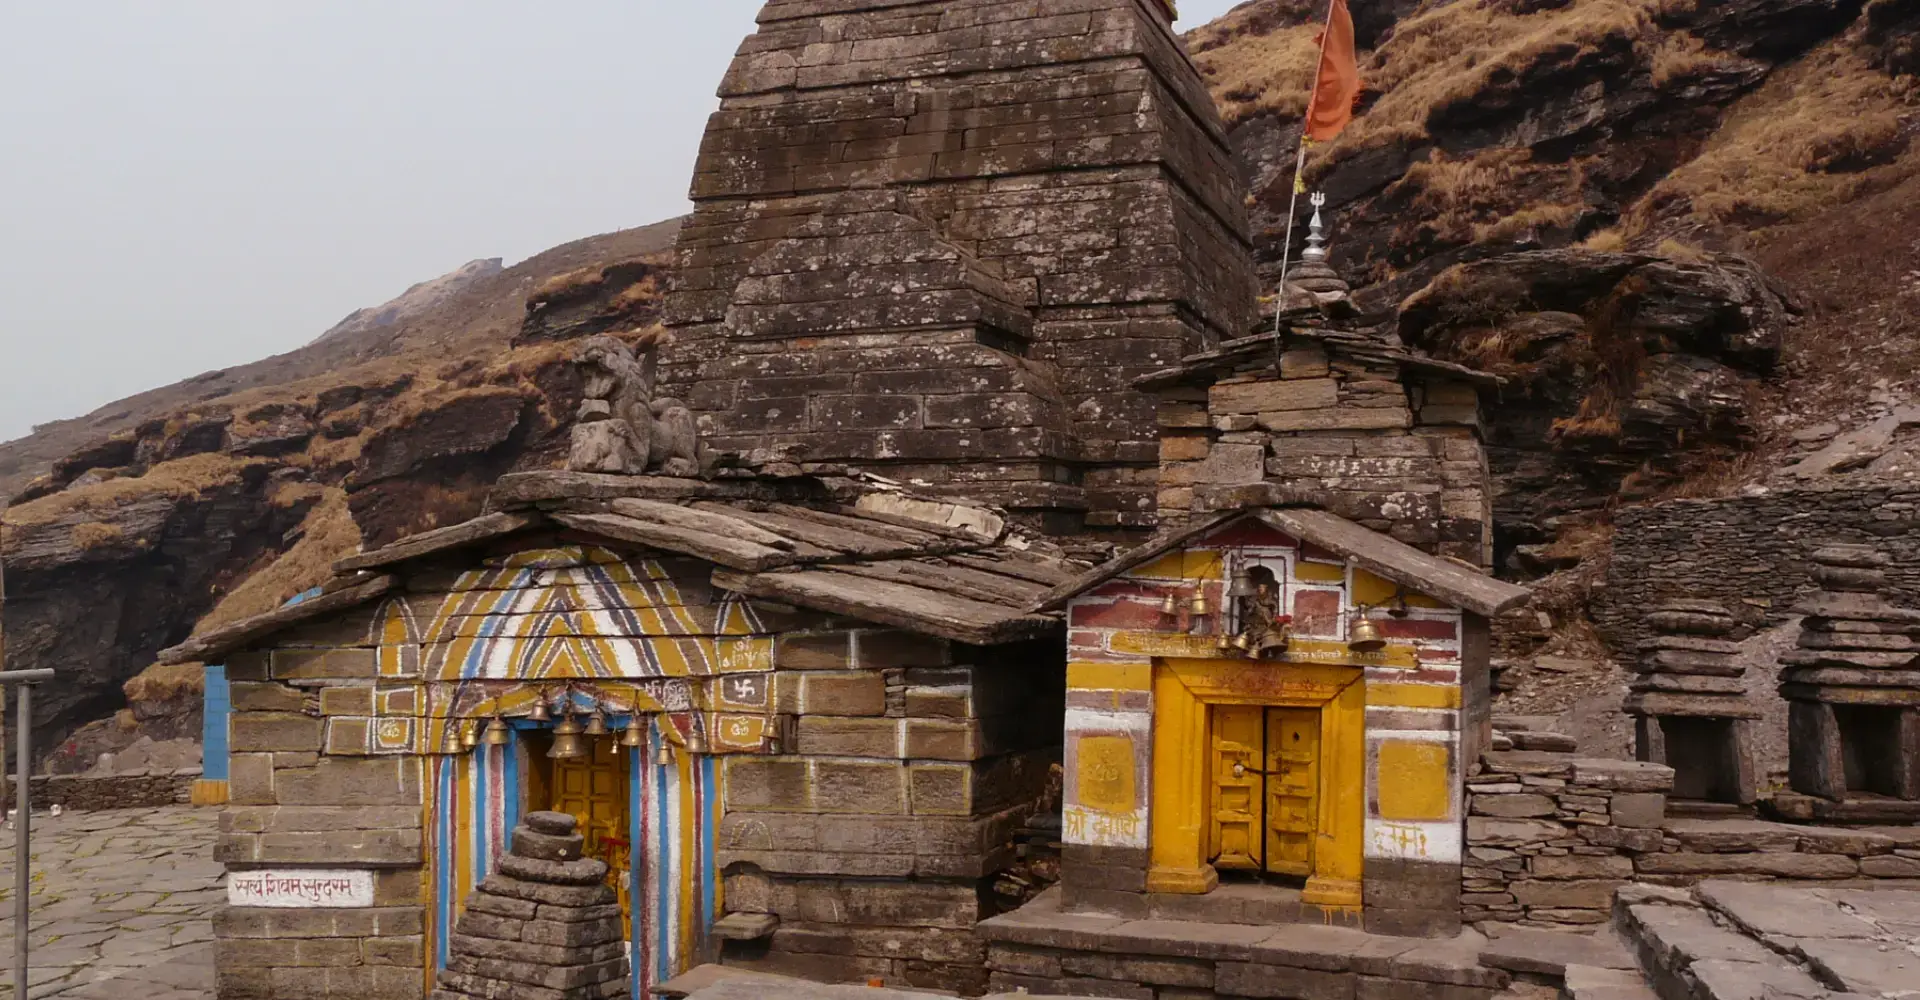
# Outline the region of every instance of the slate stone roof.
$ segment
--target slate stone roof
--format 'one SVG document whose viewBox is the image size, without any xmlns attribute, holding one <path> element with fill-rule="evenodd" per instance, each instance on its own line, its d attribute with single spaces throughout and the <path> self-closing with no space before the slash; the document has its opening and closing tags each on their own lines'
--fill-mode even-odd
<svg viewBox="0 0 1920 1000">
<path fill-rule="evenodd" d="M 1500 581 L 1456 561 L 1435 556 L 1328 511 L 1304 507 L 1226 511 L 1130 551 L 1047 592 L 1029 608 L 1035 611 L 1056 610 L 1081 593 L 1244 517 L 1252 517 L 1279 531 L 1349 560 L 1376 575 L 1482 616 L 1493 617 L 1523 605 L 1531 597 L 1528 589 Z"/>
<path fill-rule="evenodd" d="M 1459 364 L 1435 359 L 1379 337 L 1361 333 L 1301 325 L 1284 328 L 1278 339 L 1272 330 L 1224 342 L 1217 348 L 1184 356 L 1179 365 L 1154 371 L 1133 381 L 1134 388 L 1151 391 L 1203 381 L 1207 375 L 1228 375 L 1238 366 L 1274 351 L 1277 339 L 1284 350 L 1286 338 L 1304 338 L 1320 342 L 1331 351 L 1359 360 L 1393 365 L 1418 373 L 1466 382 L 1484 388 L 1497 388 L 1506 382 L 1501 377 Z"/>
<path fill-rule="evenodd" d="M 317 598 L 208 631 L 161 653 L 164 664 L 214 660 L 267 638 L 276 632 L 386 595 L 403 585 L 392 569 L 411 562 L 539 529 L 576 532 L 699 558 L 715 564 L 713 582 L 721 589 L 972 644 L 992 645 L 1057 635 L 1063 626 L 1057 617 L 1027 610 L 1048 589 L 1064 583 L 1086 567 L 1013 527 L 991 508 L 876 488 L 828 490 L 814 479 L 717 481 L 545 472 L 504 476 L 492 499 L 501 509 L 453 526 L 422 533 L 336 563 L 336 576 Z"/>
</svg>

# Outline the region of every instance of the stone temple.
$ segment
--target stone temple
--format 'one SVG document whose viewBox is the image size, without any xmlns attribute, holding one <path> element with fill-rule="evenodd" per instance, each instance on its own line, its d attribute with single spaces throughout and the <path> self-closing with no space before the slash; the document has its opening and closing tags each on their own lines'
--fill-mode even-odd
<svg viewBox="0 0 1920 1000">
<path fill-rule="evenodd" d="M 768 0 L 726 77 L 691 187 L 697 209 L 680 236 L 667 327 L 586 341 L 569 467 L 503 476 L 484 515 L 347 558 L 308 600 L 195 636 L 164 659 L 212 664 L 207 710 L 229 745 L 209 755 L 207 798 L 227 801 L 215 856 L 248 887 L 216 920 L 220 998 L 678 996 L 717 969 L 940 990 L 1129 997 L 1492 998 L 1510 978 L 1456 940 L 1462 928 L 1594 927 L 1634 877 L 1682 886 L 1702 872 L 1756 875 L 1726 838 L 1662 830 L 1673 768 L 1509 749 L 1491 718 L 1492 623 L 1530 595 L 1491 577 L 1490 497 L 1478 401 L 1501 381 L 1344 323 L 1352 314 L 1317 218 L 1305 275 L 1260 327 L 1242 190 L 1209 98 L 1161 0 Z M 1795 864 L 1864 877 L 1906 871 L 1888 841 L 1793 836 Z M 1835 731 L 1836 754 L 1910 718 Z M 1847 695 L 1819 688 L 1807 719 Z"/>
</svg>

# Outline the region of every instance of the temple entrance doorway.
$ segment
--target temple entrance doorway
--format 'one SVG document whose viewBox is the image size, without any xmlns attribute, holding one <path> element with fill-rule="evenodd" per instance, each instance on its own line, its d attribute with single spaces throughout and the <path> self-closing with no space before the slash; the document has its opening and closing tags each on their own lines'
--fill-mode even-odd
<svg viewBox="0 0 1920 1000">
<path fill-rule="evenodd" d="M 549 732 L 529 733 L 527 743 L 531 763 L 526 802 L 529 811 L 548 810 L 573 814 L 585 839 L 584 853 L 608 864 L 607 882 L 618 894 L 626 934 L 631 937 L 632 917 L 631 766 L 632 751 L 609 739 L 588 739 L 585 757 L 554 759 L 549 756 L 553 738 Z"/>
<path fill-rule="evenodd" d="M 1224 704 L 1209 706 L 1212 788 L 1209 860 L 1219 871 L 1270 874 L 1303 880 L 1313 872 L 1318 813 L 1320 711 L 1316 709 Z"/>
</svg>

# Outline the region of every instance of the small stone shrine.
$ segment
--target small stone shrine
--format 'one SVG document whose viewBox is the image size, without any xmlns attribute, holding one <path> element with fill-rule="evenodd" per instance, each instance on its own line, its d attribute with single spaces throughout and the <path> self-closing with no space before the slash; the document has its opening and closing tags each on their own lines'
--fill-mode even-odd
<svg viewBox="0 0 1920 1000">
<path fill-rule="evenodd" d="M 606 884 L 610 868 L 599 859 L 584 856 L 585 838 L 576 831 L 576 817 L 566 813 L 534 812 L 513 832 L 509 852 L 500 858 L 498 871 L 476 886 L 450 939 L 451 957 L 429 1000 L 499 1000 L 608 1000 L 629 995 L 631 986 L 617 894 Z"/>
<path fill-rule="evenodd" d="M 1791 816 L 1844 821 L 1920 820 L 1920 639 L 1920 611 L 1896 607 L 1882 597 L 1887 556 L 1868 545 L 1827 545 L 1812 553 L 1812 577 L 1820 589 L 1793 608 L 1804 616 L 1798 648 L 1781 658 L 1780 692 L 1789 702 L 1790 783 L 1793 791 L 1807 799 L 1776 795 L 1775 807 Z"/>
<path fill-rule="evenodd" d="M 1728 639 L 1738 624 L 1722 605 L 1710 602 L 1684 600 L 1665 603 L 1647 619 L 1656 635 L 1646 641 L 1622 709 L 1635 718 L 1637 759 L 1670 765 L 1675 771 L 1673 795 L 1676 799 L 1745 805 L 1755 802 L 1756 787 L 1749 722 L 1762 714 L 1745 696 L 1744 667 L 1738 660 L 1738 644 Z"/>
</svg>

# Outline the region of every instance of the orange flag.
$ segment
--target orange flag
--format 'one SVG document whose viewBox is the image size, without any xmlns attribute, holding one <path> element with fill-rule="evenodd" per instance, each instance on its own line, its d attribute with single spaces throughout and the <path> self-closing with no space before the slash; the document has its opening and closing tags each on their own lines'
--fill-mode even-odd
<svg viewBox="0 0 1920 1000">
<path fill-rule="evenodd" d="M 1337 136 L 1352 119 L 1354 106 L 1360 90 L 1354 27 L 1346 0 L 1332 0 L 1328 23 L 1321 38 L 1321 56 L 1315 85 L 1307 114 L 1306 136 L 1315 141 L 1327 141 Z"/>
</svg>

